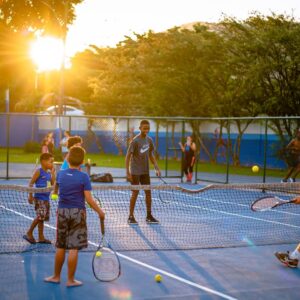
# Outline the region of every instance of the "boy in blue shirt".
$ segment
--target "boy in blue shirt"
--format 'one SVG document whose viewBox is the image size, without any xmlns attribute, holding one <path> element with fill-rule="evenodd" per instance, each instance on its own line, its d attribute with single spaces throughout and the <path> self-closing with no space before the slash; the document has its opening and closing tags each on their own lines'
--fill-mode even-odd
<svg viewBox="0 0 300 300">
<path fill-rule="evenodd" d="M 27 241 L 32 244 L 35 244 L 36 242 L 33 235 L 33 231 L 37 225 L 38 227 L 38 243 L 42 243 L 51 244 L 51 241 L 44 237 L 44 221 L 49 221 L 49 214 L 50 206 L 49 201 L 50 192 L 44 193 L 35 193 L 34 196 L 29 192 L 28 202 L 31 204 L 35 204 L 36 217 L 33 221 L 30 227 L 27 232 L 23 237 Z M 29 184 L 30 188 L 34 186 L 37 188 L 45 188 L 53 185 L 55 181 L 55 169 L 53 163 L 53 155 L 49 153 L 42 153 L 40 157 L 41 168 L 37 169 L 34 173 Z"/>
<path fill-rule="evenodd" d="M 70 150 L 68 155 L 69 169 L 59 171 L 54 191 L 55 194 L 59 191 L 59 198 L 57 216 L 57 230 L 56 251 L 54 273 L 52 276 L 45 278 L 45 282 L 60 283 L 61 270 L 64 263 L 66 250 L 69 250 L 68 261 L 68 279 L 66 285 L 69 287 L 82 285 L 82 283 L 74 278 L 78 259 L 78 251 L 88 246 L 87 233 L 86 217 L 85 200 L 94 211 L 98 213 L 100 221 L 102 234 L 104 234 L 104 213 L 94 200 L 91 193 L 92 189 L 88 174 L 80 171 L 80 166 L 84 160 L 85 152 L 83 148 L 79 146 L 73 146 Z"/>
</svg>

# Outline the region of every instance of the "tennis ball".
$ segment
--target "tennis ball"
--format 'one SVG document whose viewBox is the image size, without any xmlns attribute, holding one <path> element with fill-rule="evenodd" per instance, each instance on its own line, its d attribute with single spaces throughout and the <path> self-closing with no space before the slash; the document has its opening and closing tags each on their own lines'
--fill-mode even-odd
<svg viewBox="0 0 300 300">
<path fill-rule="evenodd" d="M 156 274 L 155 277 L 155 281 L 159 283 L 162 281 L 162 276 L 160 274 Z"/>
<path fill-rule="evenodd" d="M 51 197 L 52 200 L 56 201 L 58 199 L 58 195 L 56 194 L 52 194 Z"/>
<path fill-rule="evenodd" d="M 101 251 L 97 251 L 96 253 L 96 257 L 101 257 L 102 256 L 102 252 Z"/>
<path fill-rule="evenodd" d="M 259 172 L 259 167 L 256 165 L 255 164 L 252 168 L 252 172 L 256 173 Z"/>
</svg>

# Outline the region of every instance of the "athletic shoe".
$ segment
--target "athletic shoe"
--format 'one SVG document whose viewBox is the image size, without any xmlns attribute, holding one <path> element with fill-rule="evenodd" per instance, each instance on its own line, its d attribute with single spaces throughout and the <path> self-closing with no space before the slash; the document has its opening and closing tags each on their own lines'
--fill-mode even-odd
<svg viewBox="0 0 300 300">
<path fill-rule="evenodd" d="M 298 264 L 298 259 L 291 259 L 289 256 L 289 251 L 285 252 L 275 252 L 275 256 L 279 259 L 278 260 L 287 266 L 291 268 L 297 268 Z"/>
<path fill-rule="evenodd" d="M 281 183 L 286 183 L 288 181 L 284 179 L 283 180 L 282 178 Z"/>
<path fill-rule="evenodd" d="M 289 181 L 293 183 L 294 182 L 296 182 L 295 178 L 289 178 Z"/>
<path fill-rule="evenodd" d="M 149 216 L 147 216 L 146 221 L 147 223 L 152 224 L 157 224 L 160 222 L 151 215 Z"/>
<path fill-rule="evenodd" d="M 138 225 L 138 223 L 134 217 L 135 216 L 129 216 L 128 219 L 128 224 L 133 225 Z"/>
</svg>

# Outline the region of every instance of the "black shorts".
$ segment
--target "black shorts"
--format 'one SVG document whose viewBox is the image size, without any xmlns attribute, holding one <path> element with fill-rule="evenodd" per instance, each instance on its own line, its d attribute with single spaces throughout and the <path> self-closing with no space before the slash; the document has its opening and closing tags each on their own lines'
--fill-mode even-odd
<svg viewBox="0 0 300 300">
<path fill-rule="evenodd" d="M 87 237 L 86 213 L 85 209 L 73 208 L 59 208 L 57 211 L 57 232 L 56 247 L 66 249 L 75 249 L 79 250 L 88 246 Z"/>
<path fill-rule="evenodd" d="M 150 178 L 149 174 L 143 174 L 141 175 L 132 175 L 132 179 L 131 184 L 134 185 L 140 185 L 138 184 L 145 185 L 150 185 Z"/>
</svg>

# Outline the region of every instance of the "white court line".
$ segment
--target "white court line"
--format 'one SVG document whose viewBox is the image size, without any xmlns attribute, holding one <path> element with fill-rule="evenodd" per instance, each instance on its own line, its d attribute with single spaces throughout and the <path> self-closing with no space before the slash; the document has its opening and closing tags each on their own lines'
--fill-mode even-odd
<svg viewBox="0 0 300 300">
<path fill-rule="evenodd" d="M 142 262 L 142 261 L 137 260 L 130 257 L 117 252 L 116 252 L 118 256 L 131 262 L 141 266 L 160 273 L 166 276 L 193 287 L 211 294 L 216 295 L 224 299 L 231 300 L 238 300 L 238 299 L 209 288 L 185 279 L 176 275 L 163 270 Z M 35 219 L 24 214 L 14 210 L 4 207 L 6 206 L 0 205 L 0 208 L 2 208 L 17 215 L 21 216 L 29 220 Z M 56 227 L 44 223 L 44 226 L 52 229 L 56 230 Z M 99 245 L 95 243 L 93 243 L 95 242 L 88 241 L 88 243 L 97 247 Z"/>
<path fill-rule="evenodd" d="M 205 208 L 200 206 L 195 205 L 183 204 L 182 202 L 172 201 L 171 202 L 167 204 L 175 204 L 179 205 L 183 207 L 194 208 L 209 211 L 211 211 L 227 215 L 234 216 L 241 218 L 251 219 L 253 220 L 265 222 L 274 224 L 279 225 L 281 225 L 289 227 L 296 228 L 300 229 L 300 226 L 295 225 L 281 222 L 258 218 L 256 217 L 248 216 L 236 213 L 233 213 L 216 209 L 209 208 Z M 222 202 L 224 201 L 216 200 L 212 200 L 214 201 Z M 123 193 L 123 191 L 116 191 L 119 193 Z M 185 196 L 193 197 L 194 196 L 188 195 Z M 206 199 L 211 200 L 213 199 L 208 198 L 204 198 Z M 153 199 L 157 199 L 161 200 L 158 198 L 151 198 Z M 138 196 L 141 197 L 143 196 Z"/>
<path fill-rule="evenodd" d="M 235 206 L 249 207 L 249 211 L 251 206 L 243 204 L 239 203 L 231 202 L 220 200 L 198 196 L 193 195 L 185 194 L 186 197 L 189 197 L 193 199 L 206 200 L 213 202 L 228 204 Z M 296 216 L 300 216 L 300 214 L 296 213 L 289 212 L 283 211 L 279 209 L 274 209 L 276 210 L 271 210 L 268 212 L 272 211 L 272 213 L 276 213 L 285 214 Z M 171 204 L 173 203 L 180 204 L 181 206 L 181 202 L 176 202 L 171 200 L 169 203 Z M 157 198 L 153 197 L 152 199 L 160 200 L 161 199 Z M 169 193 L 173 193 L 171 192 L 166 192 Z M 180 194 L 176 194 L 179 195 L 180 198 Z M 199 208 L 201 208 L 200 205 Z"/>
</svg>

